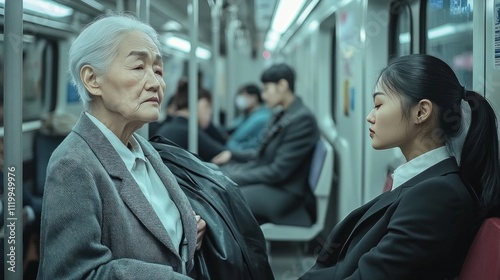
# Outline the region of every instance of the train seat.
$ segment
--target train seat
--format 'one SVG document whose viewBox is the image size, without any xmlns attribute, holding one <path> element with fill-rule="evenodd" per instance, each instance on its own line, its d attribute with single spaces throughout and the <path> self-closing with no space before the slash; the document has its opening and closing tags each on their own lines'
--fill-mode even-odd
<svg viewBox="0 0 500 280">
<path fill-rule="evenodd" d="M 271 223 L 267 223 L 260 226 L 267 242 L 276 241 L 300 241 L 305 242 L 313 239 L 323 230 L 325 222 L 332 185 L 333 159 L 333 148 L 325 139 L 321 138 L 316 145 L 311 164 L 311 168 L 309 176 L 309 184 L 312 189 L 316 199 L 317 215 L 315 223 L 308 227 L 284 225 L 278 225 Z"/>
<path fill-rule="evenodd" d="M 496 280 L 500 279 L 500 218 L 488 218 L 482 224 L 470 248 L 460 274 L 458 280 Z"/>
</svg>

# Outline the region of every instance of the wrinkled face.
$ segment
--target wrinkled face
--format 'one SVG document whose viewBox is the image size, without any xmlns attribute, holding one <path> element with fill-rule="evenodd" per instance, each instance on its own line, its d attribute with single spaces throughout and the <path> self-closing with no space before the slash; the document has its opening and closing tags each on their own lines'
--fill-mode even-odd
<svg viewBox="0 0 500 280">
<path fill-rule="evenodd" d="M 204 129 L 208 127 L 209 126 L 212 112 L 212 108 L 211 103 L 205 98 L 203 98 L 198 100 L 197 109 L 198 107 L 198 121 L 200 126 Z"/>
<path fill-rule="evenodd" d="M 379 82 L 375 90 L 374 97 L 374 107 L 367 117 L 367 121 L 369 122 L 369 133 L 372 140 L 372 147 L 376 149 L 387 149 L 395 147 L 401 147 L 410 141 L 413 136 L 409 133 L 408 129 L 409 123 L 403 115 L 401 102 L 398 95 L 389 91 Z"/>
<path fill-rule="evenodd" d="M 264 84 L 264 87 L 262 93 L 262 98 L 266 103 L 268 107 L 273 108 L 279 105 L 283 102 L 284 96 L 284 92 L 283 85 L 279 83 L 275 83 L 269 82 Z"/>
<path fill-rule="evenodd" d="M 123 35 L 117 52 L 111 64 L 104 75 L 98 77 L 98 81 L 103 104 L 106 109 L 114 120 L 124 121 L 128 123 L 133 122 L 145 123 L 157 120 L 159 116 L 160 108 L 160 104 L 163 97 L 166 85 L 163 79 L 163 65 L 160 53 L 158 49 L 149 36 L 144 33 L 137 31 L 133 31 Z"/>
</svg>

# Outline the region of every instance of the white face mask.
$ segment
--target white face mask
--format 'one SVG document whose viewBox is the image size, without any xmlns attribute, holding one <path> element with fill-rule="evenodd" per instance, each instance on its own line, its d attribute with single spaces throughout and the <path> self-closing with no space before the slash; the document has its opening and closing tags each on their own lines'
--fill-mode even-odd
<svg viewBox="0 0 500 280">
<path fill-rule="evenodd" d="M 246 98 L 244 96 L 240 95 L 238 95 L 235 100 L 236 106 L 239 110 L 246 110 L 248 106 L 248 102 Z"/>
</svg>

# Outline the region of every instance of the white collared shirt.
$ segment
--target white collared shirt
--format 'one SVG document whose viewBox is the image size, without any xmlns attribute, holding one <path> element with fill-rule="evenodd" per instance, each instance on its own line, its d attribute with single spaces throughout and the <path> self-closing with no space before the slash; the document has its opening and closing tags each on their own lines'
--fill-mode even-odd
<svg viewBox="0 0 500 280">
<path fill-rule="evenodd" d="M 171 199 L 169 193 L 161 180 L 149 161 L 145 157 L 143 152 L 137 140 L 132 136 L 129 142 L 131 146 L 130 150 L 125 146 L 115 134 L 100 121 L 87 112 L 85 112 L 90 119 L 101 131 L 115 149 L 124 162 L 127 169 L 131 174 L 139 186 L 142 192 L 149 202 L 166 230 L 174 245 L 178 250 L 183 234 L 183 230 L 179 211 L 175 204 Z"/>
<path fill-rule="evenodd" d="M 443 146 L 425 153 L 407 162 L 396 168 L 393 174 L 393 185 L 392 190 L 393 190 L 422 172 L 432 166 L 450 157 L 450 154 L 446 146 Z"/>
</svg>

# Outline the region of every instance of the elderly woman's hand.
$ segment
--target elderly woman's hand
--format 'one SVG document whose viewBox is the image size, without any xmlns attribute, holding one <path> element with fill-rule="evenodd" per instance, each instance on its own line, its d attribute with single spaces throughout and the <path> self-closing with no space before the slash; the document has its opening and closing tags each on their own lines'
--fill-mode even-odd
<svg viewBox="0 0 500 280">
<path fill-rule="evenodd" d="M 206 228 L 206 223 L 200 216 L 195 213 L 195 217 L 197 222 L 197 235 L 196 250 L 199 250 L 201 247 L 202 243 Z"/>
</svg>

